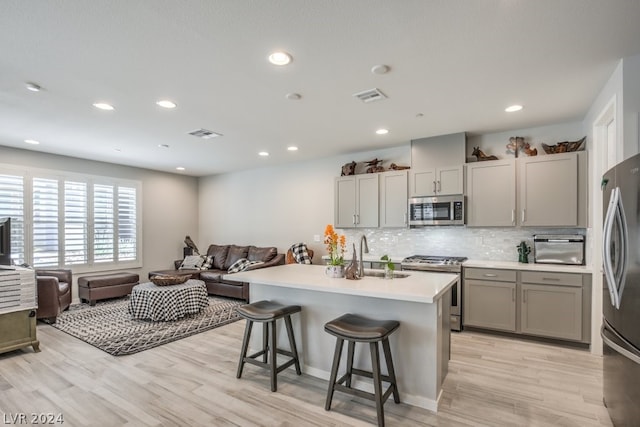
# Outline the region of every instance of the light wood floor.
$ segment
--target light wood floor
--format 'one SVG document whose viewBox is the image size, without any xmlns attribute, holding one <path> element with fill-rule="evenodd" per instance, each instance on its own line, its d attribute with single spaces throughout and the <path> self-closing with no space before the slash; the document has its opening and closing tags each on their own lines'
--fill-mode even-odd
<svg viewBox="0 0 640 427">
<path fill-rule="evenodd" d="M 3 417 L 18 413 L 63 413 L 64 427 L 87 426 L 366 426 L 376 423 L 375 409 L 371 402 L 336 393 L 331 412 L 323 410 L 327 382 L 305 375 L 297 377 L 291 368 L 279 375 L 278 393 L 270 393 L 266 371 L 247 364 L 242 380 L 234 378 L 244 325 L 241 321 L 131 356 L 113 357 L 48 325 L 38 324 L 38 331 L 42 352 L 34 353 L 30 348 L 0 355 L 0 411 Z M 452 335 L 452 358 L 438 414 L 401 404 L 396 406 L 390 398 L 385 406 L 387 426 L 611 426 L 610 420 L 602 403 L 602 360 L 584 350 L 570 349 L 477 333 L 464 332 Z"/>
</svg>

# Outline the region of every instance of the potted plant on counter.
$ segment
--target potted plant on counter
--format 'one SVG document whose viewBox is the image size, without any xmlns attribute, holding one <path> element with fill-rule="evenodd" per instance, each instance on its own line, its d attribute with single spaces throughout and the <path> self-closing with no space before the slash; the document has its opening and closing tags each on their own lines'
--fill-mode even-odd
<svg viewBox="0 0 640 427">
<path fill-rule="evenodd" d="M 384 278 L 387 279 L 393 279 L 395 267 L 394 263 L 391 260 L 389 256 L 385 254 L 381 257 L 381 261 L 385 261 L 384 266 L 385 275 Z"/>
<path fill-rule="evenodd" d="M 346 239 L 344 235 L 338 235 L 331 224 L 326 226 L 324 234 L 324 242 L 327 248 L 330 259 L 329 260 L 325 272 L 329 277 L 336 278 L 340 278 L 344 277 L 344 255 L 346 247 Z"/>
</svg>

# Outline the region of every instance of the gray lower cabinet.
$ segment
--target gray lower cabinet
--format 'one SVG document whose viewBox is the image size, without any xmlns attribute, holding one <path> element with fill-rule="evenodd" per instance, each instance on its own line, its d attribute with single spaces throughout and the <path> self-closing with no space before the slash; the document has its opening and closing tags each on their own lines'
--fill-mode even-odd
<svg viewBox="0 0 640 427">
<path fill-rule="evenodd" d="M 512 332 L 516 332 L 516 272 L 509 270 L 501 270 L 469 268 L 465 269 L 463 311 L 464 315 L 463 324 L 472 326 Z"/>
<path fill-rule="evenodd" d="M 591 277 L 585 274 L 504 270 L 474 268 L 464 268 L 463 325 L 469 326 L 586 343 L 590 343 Z"/>
</svg>

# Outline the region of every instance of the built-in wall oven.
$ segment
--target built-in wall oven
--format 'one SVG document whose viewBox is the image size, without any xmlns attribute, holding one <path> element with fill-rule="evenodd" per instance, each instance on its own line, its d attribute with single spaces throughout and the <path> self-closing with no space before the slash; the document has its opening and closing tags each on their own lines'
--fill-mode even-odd
<svg viewBox="0 0 640 427">
<path fill-rule="evenodd" d="M 401 263 L 402 270 L 410 270 L 436 272 L 455 273 L 460 275 L 460 280 L 452 287 L 451 304 L 451 329 L 455 331 L 462 331 L 462 263 L 468 258 L 464 257 L 436 256 L 415 255 L 405 258 Z"/>
</svg>

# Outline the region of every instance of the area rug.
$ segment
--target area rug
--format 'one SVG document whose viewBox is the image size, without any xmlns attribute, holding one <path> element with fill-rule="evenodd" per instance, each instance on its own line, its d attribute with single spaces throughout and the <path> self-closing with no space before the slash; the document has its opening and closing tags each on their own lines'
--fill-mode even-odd
<svg viewBox="0 0 640 427">
<path fill-rule="evenodd" d="M 99 302 L 93 307 L 86 304 L 74 304 L 68 310 L 59 315 L 56 322 L 52 326 L 66 333 L 82 340 L 114 356 L 128 355 L 152 348 L 221 326 L 234 322 L 240 319 L 235 310 L 237 306 L 244 304 L 243 301 L 209 296 L 209 306 L 199 313 L 187 316 L 175 321 L 159 322 L 132 319 L 128 311 L 129 297 Z"/>
</svg>

